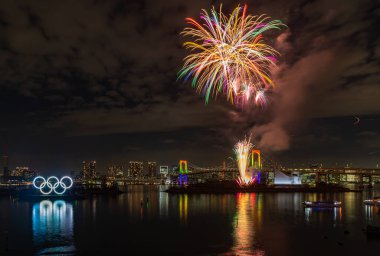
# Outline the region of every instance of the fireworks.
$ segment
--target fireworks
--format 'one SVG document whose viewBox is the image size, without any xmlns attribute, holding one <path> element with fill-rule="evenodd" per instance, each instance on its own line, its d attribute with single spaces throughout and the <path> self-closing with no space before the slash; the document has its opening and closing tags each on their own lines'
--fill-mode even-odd
<svg viewBox="0 0 380 256">
<path fill-rule="evenodd" d="M 213 7 L 210 14 L 206 10 L 202 10 L 201 18 L 203 24 L 199 23 L 191 18 L 187 18 L 186 20 L 190 27 L 185 28 L 181 34 L 192 38 L 193 40 L 184 43 L 185 48 L 191 52 L 184 60 L 184 65 L 179 74 L 179 78 L 183 78 L 185 81 L 192 77 L 192 86 L 195 87 L 197 92 L 205 96 L 205 102 L 208 103 L 210 97 L 216 97 L 220 94 L 224 94 L 231 103 L 237 105 L 247 105 L 252 103 L 258 105 L 265 105 L 265 92 L 273 87 L 273 82 L 270 77 L 270 66 L 275 65 L 276 57 L 279 53 L 273 48 L 265 43 L 263 37 L 263 33 L 268 30 L 278 29 L 285 24 L 278 20 L 269 21 L 269 17 L 265 15 L 253 16 L 246 13 L 247 5 L 243 7 L 238 6 L 229 17 L 222 13 L 222 7 L 221 5 L 218 13 Z"/>
<path fill-rule="evenodd" d="M 250 139 L 245 139 L 244 141 L 240 141 L 236 144 L 234 149 L 236 156 L 236 158 L 240 175 L 237 180 L 238 184 L 241 186 L 248 186 L 254 183 L 254 179 L 252 177 L 248 172 L 249 158 L 251 149 L 253 146 L 250 141 Z"/>
</svg>

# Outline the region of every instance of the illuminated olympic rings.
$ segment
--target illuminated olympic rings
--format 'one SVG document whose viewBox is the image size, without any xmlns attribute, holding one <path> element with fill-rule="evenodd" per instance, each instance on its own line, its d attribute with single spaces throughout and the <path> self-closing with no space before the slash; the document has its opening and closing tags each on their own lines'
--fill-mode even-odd
<svg viewBox="0 0 380 256">
<path fill-rule="evenodd" d="M 73 181 L 69 176 L 65 176 L 60 179 L 59 179 L 55 176 L 51 176 L 46 179 L 42 176 L 38 176 L 34 178 L 33 182 L 33 186 L 37 189 L 39 189 L 42 194 L 47 195 L 51 194 L 53 192 L 59 195 L 61 195 L 66 192 L 66 190 L 72 187 L 73 185 Z"/>
</svg>

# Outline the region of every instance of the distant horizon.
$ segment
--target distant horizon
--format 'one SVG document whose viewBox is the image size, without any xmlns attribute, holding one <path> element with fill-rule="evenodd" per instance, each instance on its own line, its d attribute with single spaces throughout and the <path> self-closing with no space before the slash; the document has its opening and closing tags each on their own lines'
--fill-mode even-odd
<svg viewBox="0 0 380 256">
<path fill-rule="evenodd" d="M 9 170 L 15 170 L 16 167 L 29 167 L 30 169 L 39 173 L 50 174 L 68 174 L 72 172 L 78 172 L 81 170 L 83 161 L 96 161 L 96 169 L 98 173 L 106 173 L 108 167 L 115 165 L 121 166 L 123 167 L 123 171 L 127 171 L 129 162 L 142 162 L 144 167 L 144 171 L 146 171 L 147 163 L 150 162 L 157 162 L 157 172 L 160 166 L 169 166 L 169 170 L 172 167 L 177 166 L 180 160 L 188 160 L 186 159 L 180 159 L 176 162 L 173 161 L 171 162 L 155 160 L 142 160 L 136 159 L 132 160 L 126 160 L 123 162 L 100 161 L 96 159 L 84 159 L 76 164 L 68 164 L 68 166 L 72 166 L 75 165 L 75 167 L 70 167 L 65 168 L 59 167 L 59 163 L 55 166 L 51 167 L 34 167 L 33 163 L 27 164 L 12 164 L 12 158 L 8 156 L 9 158 L 9 162 L 8 166 Z M 355 162 L 337 163 L 339 162 L 327 164 L 320 162 L 301 163 L 287 164 L 281 164 L 282 167 L 287 168 L 312 168 L 313 165 L 322 165 L 322 168 L 355 168 L 376 169 L 380 169 L 379 164 L 375 164 L 372 166 L 368 164 L 366 165 L 355 164 Z M 196 162 L 192 163 L 200 167 L 221 166 L 223 165 L 223 161 L 209 164 L 203 165 Z M 3 174 L 3 163 L 1 162 L 0 176 L 4 175 Z M 232 161 L 226 158 L 225 161 Z"/>
</svg>

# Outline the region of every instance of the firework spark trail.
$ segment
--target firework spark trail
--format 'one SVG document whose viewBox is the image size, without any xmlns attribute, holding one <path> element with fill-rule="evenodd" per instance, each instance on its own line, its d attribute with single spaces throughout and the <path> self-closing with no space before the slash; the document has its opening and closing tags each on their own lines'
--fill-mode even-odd
<svg viewBox="0 0 380 256">
<path fill-rule="evenodd" d="M 275 65 L 276 57 L 279 53 L 273 48 L 264 42 L 263 37 L 263 32 L 273 29 L 280 29 L 281 26 L 285 26 L 281 21 L 277 20 L 269 21 L 269 17 L 265 15 L 253 16 L 246 13 L 247 6 L 242 7 L 238 6 L 229 17 L 222 13 L 222 4 L 218 13 L 213 7 L 210 14 L 206 10 L 202 10 L 200 18 L 203 23 L 199 23 L 191 18 L 187 18 L 186 20 L 190 27 L 185 28 L 181 34 L 192 38 L 193 40 L 184 43 L 185 48 L 190 50 L 190 54 L 184 59 L 184 65 L 179 74 L 179 79 L 183 78 L 185 81 L 192 77 L 192 86 L 195 87 L 197 92 L 205 96 L 205 102 L 208 103 L 210 97 L 216 97 L 220 94 L 224 94 L 232 104 L 244 106 L 252 103 L 258 105 L 266 105 L 265 92 L 274 86 L 273 82 L 270 77 L 270 67 Z"/>
<path fill-rule="evenodd" d="M 234 150 L 236 157 L 237 162 L 240 175 L 240 176 L 237 180 L 240 186 L 247 186 L 253 183 L 252 177 L 247 173 L 248 169 L 250 151 L 253 146 L 250 141 L 250 139 L 246 139 L 237 143 L 236 144 Z"/>
</svg>

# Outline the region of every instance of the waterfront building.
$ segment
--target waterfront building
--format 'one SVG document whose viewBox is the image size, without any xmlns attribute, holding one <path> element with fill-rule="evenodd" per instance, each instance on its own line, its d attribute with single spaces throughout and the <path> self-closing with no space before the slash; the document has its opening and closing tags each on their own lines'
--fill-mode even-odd
<svg viewBox="0 0 380 256">
<path fill-rule="evenodd" d="M 177 175 L 179 171 L 179 165 L 172 165 L 169 171 L 169 174 L 172 175 Z"/>
<path fill-rule="evenodd" d="M 10 176 L 14 176 L 19 177 L 23 176 L 24 171 L 25 172 L 28 172 L 29 171 L 29 167 L 25 166 L 21 166 L 23 167 L 17 167 L 13 170 L 10 172 Z"/>
<path fill-rule="evenodd" d="M 299 172 L 292 172 L 288 174 L 283 173 L 285 172 L 279 171 L 275 171 L 274 180 L 274 184 L 283 185 L 299 185 L 301 184 L 301 180 Z"/>
<path fill-rule="evenodd" d="M 24 172 L 22 176 L 25 181 L 32 181 L 37 175 L 35 171 L 31 170 L 28 170 L 24 171 Z"/>
<path fill-rule="evenodd" d="M 28 181 L 29 180 L 33 179 L 36 175 L 36 172 L 29 169 L 29 167 L 25 166 L 20 166 L 22 167 L 17 167 L 9 173 L 10 173 L 9 177 L 17 178 Z"/>
<path fill-rule="evenodd" d="M 159 171 L 161 175 L 166 176 L 168 175 L 169 171 L 169 167 L 167 166 L 160 166 L 160 171 Z"/>
<path fill-rule="evenodd" d="M 96 178 L 97 177 L 96 168 L 96 161 L 92 160 L 94 161 L 84 161 L 82 162 L 81 179 L 84 180 L 92 180 Z"/>
<path fill-rule="evenodd" d="M 148 177 L 151 178 L 156 177 L 157 173 L 157 163 L 155 162 L 148 162 Z"/>
<path fill-rule="evenodd" d="M 107 177 L 112 178 L 122 178 L 124 175 L 123 170 L 123 166 L 119 165 L 112 165 L 107 168 Z"/>
<path fill-rule="evenodd" d="M 143 162 L 134 161 L 130 161 L 128 165 L 128 177 L 131 178 L 137 179 L 139 178 L 143 178 L 144 175 L 143 170 Z"/>
</svg>

